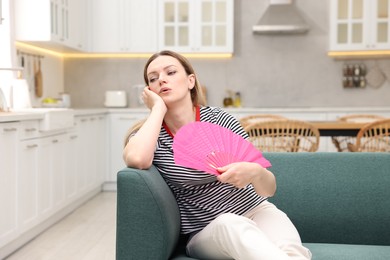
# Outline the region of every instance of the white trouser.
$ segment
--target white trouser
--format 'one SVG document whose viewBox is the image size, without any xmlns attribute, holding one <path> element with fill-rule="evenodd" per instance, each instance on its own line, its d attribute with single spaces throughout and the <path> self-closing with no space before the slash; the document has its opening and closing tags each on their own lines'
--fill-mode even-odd
<svg viewBox="0 0 390 260">
<path fill-rule="evenodd" d="M 218 217 L 207 225 L 204 229 L 191 238 L 187 246 L 187 253 L 192 257 L 202 259 L 216 259 L 257 260 L 311 259 L 311 252 L 302 245 L 299 234 L 293 224 L 285 213 L 276 208 L 272 203 L 265 201 L 257 207 L 242 216 L 230 213 L 223 214 Z"/>
</svg>

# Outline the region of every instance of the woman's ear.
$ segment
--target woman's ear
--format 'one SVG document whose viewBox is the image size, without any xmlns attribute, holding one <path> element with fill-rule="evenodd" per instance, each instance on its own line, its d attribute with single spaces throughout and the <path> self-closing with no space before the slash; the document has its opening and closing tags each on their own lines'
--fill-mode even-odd
<svg viewBox="0 0 390 260">
<path fill-rule="evenodd" d="M 190 74 L 188 77 L 189 83 L 190 83 L 189 85 L 189 89 L 192 90 L 195 86 L 196 78 L 194 74 Z"/>
</svg>

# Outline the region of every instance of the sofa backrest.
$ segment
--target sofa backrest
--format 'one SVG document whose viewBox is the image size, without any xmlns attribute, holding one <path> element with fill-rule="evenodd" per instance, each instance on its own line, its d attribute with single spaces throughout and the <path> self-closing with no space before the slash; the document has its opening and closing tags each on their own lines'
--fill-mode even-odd
<svg viewBox="0 0 390 260">
<path fill-rule="evenodd" d="M 265 157 L 270 160 L 273 166 L 269 169 L 275 174 L 277 181 L 277 193 L 269 200 L 288 215 L 299 231 L 303 242 L 314 243 L 333 243 L 356 244 L 390 245 L 390 153 L 264 153 Z"/>
</svg>

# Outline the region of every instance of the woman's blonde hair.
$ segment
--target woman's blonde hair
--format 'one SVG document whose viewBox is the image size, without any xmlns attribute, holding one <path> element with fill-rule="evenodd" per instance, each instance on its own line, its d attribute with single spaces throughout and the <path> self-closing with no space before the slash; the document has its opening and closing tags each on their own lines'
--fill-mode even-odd
<svg viewBox="0 0 390 260">
<path fill-rule="evenodd" d="M 129 128 L 125 136 L 124 141 L 124 147 L 126 147 L 127 143 L 128 143 L 130 138 L 140 129 L 146 120 L 147 119 L 142 119 L 134 124 L 131 128 Z"/>
</svg>

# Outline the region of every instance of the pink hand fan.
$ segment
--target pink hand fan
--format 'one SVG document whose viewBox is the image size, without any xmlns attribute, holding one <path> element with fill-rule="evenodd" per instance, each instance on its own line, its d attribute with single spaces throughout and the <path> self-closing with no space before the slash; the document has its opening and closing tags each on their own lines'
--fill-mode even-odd
<svg viewBox="0 0 390 260">
<path fill-rule="evenodd" d="M 219 175 L 219 172 L 215 169 L 236 162 L 255 162 L 266 168 L 271 166 L 271 163 L 263 157 L 261 152 L 254 147 L 252 143 L 241 136 L 231 131 L 231 130 L 209 122 L 194 122 L 181 127 L 174 137 L 173 145 L 174 159 L 176 164 L 187 167 L 203 171 L 212 174 Z"/>
</svg>

